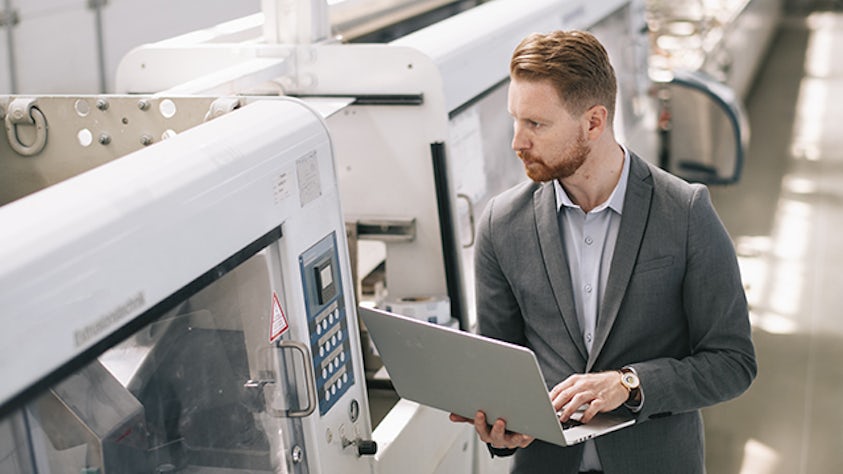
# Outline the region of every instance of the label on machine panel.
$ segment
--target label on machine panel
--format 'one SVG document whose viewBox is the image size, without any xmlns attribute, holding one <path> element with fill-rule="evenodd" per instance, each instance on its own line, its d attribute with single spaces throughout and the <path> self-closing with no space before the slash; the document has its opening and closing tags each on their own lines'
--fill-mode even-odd
<svg viewBox="0 0 843 474">
<path fill-rule="evenodd" d="M 319 404 L 320 415 L 326 414 L 331 408 L 355 382 L 352 362 L 350 336 L 338 257 L 336 236 L 333 232 L 305 252 L 299 257 L 304 289 L 311 350 Z"/>
<path fill-rule="evenodd" d="M 273 291 L 272 300 L 270 331 L 270 342 L 274 341 L 286 332 L 289 327 L 288 322 L 279 301 L 277 294 Z"/>
</svg>

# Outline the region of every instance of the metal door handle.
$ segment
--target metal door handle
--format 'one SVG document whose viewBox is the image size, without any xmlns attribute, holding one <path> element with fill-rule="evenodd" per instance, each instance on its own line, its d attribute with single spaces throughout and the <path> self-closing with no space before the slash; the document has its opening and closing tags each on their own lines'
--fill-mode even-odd
<svg viewBox="0 0 843 474">
<path fill-rule="evenodd" d="M 277 417 L 298 418 L 306 417 L 313 413 L 317 405 L 315 381 L 311 363 L 311 357 L 308 346 L 301 342 L 284 340 L 279 343 L 278 350 L 291 349 L 297 351 L 301 354 L 303 360 L 308 404 L 303 410 L 277 410 L 268 405 L 268 412 L 272 415 Z"/>
<path fill-rule="evenodd" d="M 462 244 L 462 248 L 469 248 L 473 246 L 475 242 L 476 236 L 475 223 L 474 208 L 473 203 L 470 197 L 466 194 L 462 193 L 458 193 L 457 196 L 459 198 L 464 199 L 468 206 L 468 212 L 470 232 L 470 241 L 466 244 Z"/>
</svg>

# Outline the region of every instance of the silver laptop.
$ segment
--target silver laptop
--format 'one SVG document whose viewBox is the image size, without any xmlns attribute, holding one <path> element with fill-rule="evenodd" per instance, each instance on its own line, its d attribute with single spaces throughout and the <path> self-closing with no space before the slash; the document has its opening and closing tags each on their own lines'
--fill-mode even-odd
<svg viewBox="0 0 843 474">
<path fill-rule="evenodd" d="M 632 417 L 601 413 L 585 425 L 576 421 L 578 414 L 562 426 L 550 400 L 549 393 L 534 353 L 527 348 L 466 332 L 375 309 L 359 307 L 358 311 L 382 360 L 397 393 L 403 398 L 472 419 L 478 410 L 485 411 L 488 420 L 505 419 L 508 430 L 528 434 L 544 441 L 562 446 L 572 445 L 635 423 Z"/>
</svg>

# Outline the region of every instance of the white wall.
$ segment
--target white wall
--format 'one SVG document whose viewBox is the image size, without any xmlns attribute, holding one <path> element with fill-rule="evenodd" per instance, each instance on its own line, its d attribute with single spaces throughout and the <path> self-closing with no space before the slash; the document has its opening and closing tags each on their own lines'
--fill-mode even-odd
<svg viewBox="0 0 843 474">
<path fill-rule="evenodd" d="M 96 11 L 90 4 L 97 4 L 96 0 L 10 0 L 12 10 L 16 12 L 19 22 L 12 27 L 13 38 L 12 43 L 14 61 L 10 61 L 10 48 L 5 29 L 0 32 L 0 94 L 89 94 L 112 91 L 117 64 L 128 51 L 141 44 L 160 40 L 211 26 L 260 11 L 260 0 L 100 0 L 103 42 L 102 59 L 98 49 Z M 102 91 L 100 63 L 103 64 L 105 84 Z M 12 90 L 11 73 L 16 76 L 17 90 Z M 0 0 L 0 11 L 4 8 L 6 0 Z"/>
</svg>

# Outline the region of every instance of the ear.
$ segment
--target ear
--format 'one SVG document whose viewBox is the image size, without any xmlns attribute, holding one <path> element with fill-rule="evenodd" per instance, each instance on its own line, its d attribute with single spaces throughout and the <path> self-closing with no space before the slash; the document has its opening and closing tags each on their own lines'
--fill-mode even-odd
<svg viewBox="0 0 843 474">
<path fill-rule="evenodd" d="M 584 117 L 587 121 L 587 132 L 589 139 L 594 140 L 598 138 L 605 131 L 608 126 L 608 111 L 603 105 L 595 105 L 586 111 Z"/>
</svg>

